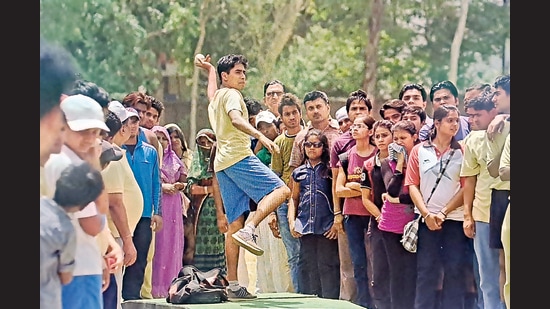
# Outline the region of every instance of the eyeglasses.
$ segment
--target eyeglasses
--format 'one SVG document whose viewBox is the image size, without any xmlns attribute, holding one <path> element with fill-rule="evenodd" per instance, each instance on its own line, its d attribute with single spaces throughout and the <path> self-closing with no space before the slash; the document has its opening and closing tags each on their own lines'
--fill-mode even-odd
<svg viewBox="0 0 550 309">
<path fill-rule="evenodd" d="M 267 92 L 266 95 L 268 97 L 273 97 L 275 95 L 279 96 L 278 97 L 282 96 L 284 92 L 278 91 L 274 91 L 272 92 Z"/>
<path fill-rule="evenodd" d="M 303 143 L 304 147 L 308 147 L 309 149 L 309 147 L 320 148 L 324 145 L 323 144 L 322 142 L 311 142 L 307 141 Z"/>
</svg>

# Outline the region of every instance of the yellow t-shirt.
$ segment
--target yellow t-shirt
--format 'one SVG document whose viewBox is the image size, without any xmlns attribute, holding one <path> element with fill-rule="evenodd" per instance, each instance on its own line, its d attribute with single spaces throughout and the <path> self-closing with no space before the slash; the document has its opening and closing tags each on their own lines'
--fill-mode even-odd
<svg viewBox="0 0 550 309">
<path fill-rule="evenodd" d="M 244 119 L 248 121 L 248 112 L 242 95 L 238 90 L 231 88 L 220 88 L 215 94 L 208 107 L 209 120 L 217 139 L 217 147 L 214 164 L 214 170 L 217 172 L 229 167 L 240 161 L 246 157 L 254 155 L 251 148 L 251 143 L 249 135 L 233 126 L 231 119 L 228 115 L 230 111 L 235 110 L 240 111 Z"/>
<path fill-rule="evenodd" d="M 477 176 L 475 191 L 475 196 L 473 201 L 472 214 L 475 221 L 479 221 L 489 223 L 491 199 L 491 191 L 490 187 L 496 180 L 488 173 L 486 157 L 487 146 L 485 142 L 486 138 L 486 131 L 484 130 L 475 131 L 471 131 L 463 140 L 464 148 L 464 155 L 460 173 L 460 177 L 473 176 Z"/>
<path fill-rule="evenodd" d="M 493 160 L 497 159 L 498 155 L 503 151 L 504 145 L 506 138 L 510 131 L 510 123 L 505 121 L 505 125 L 501 133 L 496 136 L 492 142 L 487 137 L 486 141 L 487 145 L 487 162 L 491 162 Z M 500 176 L 495 178 L 496 181 L 491 185 L 490 189 L 505 190 L 510 190 L 510 181 L 504 181 L 500 180 Z"/>
<path fill-rule="evenodd" d="M 133 232 L 138 222 L 142 215 L 143 207 L 143 198 L 141 190 L 136 180 L 125 155 L 126 150 L 120 149 L 124 155 L 122 159 L 110 162 L 108 166 L 101 172 L 103 177 L 106 193 L 123 193 L 123 201 L 126 209 L 130 231 Z M 121 237 L 109 213 L 108 218 L 108 225 L 114 237 Z"/>
</svg>

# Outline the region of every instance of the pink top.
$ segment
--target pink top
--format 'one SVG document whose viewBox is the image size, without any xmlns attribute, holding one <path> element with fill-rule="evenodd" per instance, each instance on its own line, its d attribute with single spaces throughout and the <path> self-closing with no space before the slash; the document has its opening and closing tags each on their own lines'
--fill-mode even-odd
<svg viewBox="0 0 550 309">
<path fill-rule="evenodd" d="M 372 157 L 376 154 L 376 147 L 373 152 L 366 157 L 363 157 L 357 154 L 356 150 L 356 146 L 354 146 L 348 150 L 348 158 L 349 162 L 348 169 L 348 174 L 346 182 L 355 182 L 360 183 L 363 166 L 365 161 Z M 363 204 L 361 195 L 356 197 L 345 198 L 343 209 L 343 214 L 348 215 L 371 216 Z"/>
<path fill-rule="evenodd" d="M 410 221 L 414 219 L 414 204 L 395 204 L 388 201 L 384 201 L 381 211 L 381 216 L 380 221 L 378 226 L 380 230 L 399 234 L 403 234 L 404 226 Z M 389 165 L 393 173 L 395 171 L 396 163 L 395 161 L 389 161 Z M 404 193 L 408 192 L 408 187 L 404 185 L 403 191 Z"/>
</svg>

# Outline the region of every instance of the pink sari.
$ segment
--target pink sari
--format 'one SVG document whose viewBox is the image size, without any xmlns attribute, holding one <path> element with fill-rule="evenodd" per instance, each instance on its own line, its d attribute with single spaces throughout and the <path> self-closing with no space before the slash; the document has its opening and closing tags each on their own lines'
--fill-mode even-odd
<svg viewBox="0 0 550 309">
<path fill-rule="evenodd" d="M 165 298 L 168 294 L 168 289 L 171 282 L 178 274 L 182 266 L 182 262 L 184 241 L 184 231 L 182 205 L 182 196 L 179 191 L 174 194 L 163 193 L 161 195 L 161 201 L 163 224 L 163 228 L 159 231 L 155 233 L 155 238 L 154 242 L 155 248 L 152 264 L 152 289 L 151 293 L 154 298 Z M 163 150 L 163 161 L 161 169 L 161 173 L 162 183 L 173 183 L 177 182 L 182 174 L 187 174 L 187 170 L 184 165 L 172 149 L 171 140 L 168 132 L 163 126 L 154 126 L 151 131 L 164 133 L 168 140 L 168 147 Z"/>
</svg>

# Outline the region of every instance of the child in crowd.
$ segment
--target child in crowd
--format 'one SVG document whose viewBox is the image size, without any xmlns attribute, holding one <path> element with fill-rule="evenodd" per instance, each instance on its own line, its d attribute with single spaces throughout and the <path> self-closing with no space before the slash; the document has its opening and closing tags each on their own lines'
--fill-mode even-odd
<svg viewBox="0 0 550 309">
<path fill-rule="evenodd" d="M 56 188 L 53 199 L 48 198 L 44 196 L 40 198 L 40 308 L 62 308 L 61 293 L 61 286 L 67 284 L 72 280 L 75 263 L 76 241 L 76 232 L 71 221 L 70 214 L 81 210 L 92 201 L 96 199 L 104 188 L 102 177 L 99 171 L 95 170 L 88 163 L 84 162 L 77 165 L 70 165 L 64 169 L 56 183 Z"/>
<path fill-rule="evenodd" d="M 299 277 L 299 284 L 304 294 L 313 294 L 323 298 L 338 299 L 340 287 L 340 270 L 337 237 L 338 233 L 333 226 L 334 218 L 332 199 L 332 181 L 331 170 L 329 166 L 329 145 L 327 137 L 319 130 L 313 129 L 306 134 L 303 145 L 304 160 L 303 164 L 296 168 L 292 174 L 292 193 L 289 205 L 289 218 L 290 230 L 293 236 L 300 239 L 300 255 L 299 266 L 301 270 Z"/>
</svg>

